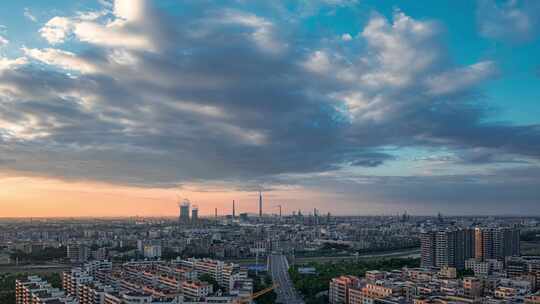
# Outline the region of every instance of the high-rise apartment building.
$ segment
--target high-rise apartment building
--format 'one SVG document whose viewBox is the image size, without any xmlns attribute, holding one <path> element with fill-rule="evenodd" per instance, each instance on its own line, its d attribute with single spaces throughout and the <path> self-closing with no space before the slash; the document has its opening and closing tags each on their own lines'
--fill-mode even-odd
<svg viewBox="0 0 540 304">
<path fill-rule="evenodd" d="M 423 267 L 442 267 L 447 266 L 462 269 L 465 267 L 465 261 L 471 258 L 475 258 L 479 261 L 496 259 L 503 262 L 506 256 L 517 256 L 520 254 L 519 235 L 519 230 L 511 228 L 447 228 L 447 229 L 435 231 L 427 231 L 421 234 L 421 263 Z"/>
<path fill-rule="evenodd" d="M 345 275 L 332 279 L 329 284 L 329 304 L 346 304 L 349 302 L 348 299 L 349 289 L 355 288 L 359 290 L 360 281 L 358 277 L 349 275 Z"/>
<path fill-rule="evenodd" d="M 474 231 L 470 229 L 444 229 L 446 230 L 432 231 L 428 231 L 421 234 L 421 263 L 423 267 L 454 267 L 458 269 L 463 269 L 465 265 L 466 260 L 474 256 Z"/>
<path fill-rule="evenodd" d="M 521 255 L 520 244 L 520 230 L 518 229 L 508 228 L 504 228 L 502 234 L 503 232 L 503 255 L 504 257 L 513 256 L 519 256 Z"/>
<path fill-rule="evenodd" d="M 436 246 L 436 233 L 432 231 L 427 231 L 422 233 L 420 237 L 421 245 L 421 267 L 435 267 L 435 261 L 436 259 L 435 254 Z"/>
<path fill-rule="evenodd" d="M 519 229 L 511 228 L 475 228 L 475 255 L 476 259 L 480 260 L 495 259 L 504 261 L 505 257 L 514 256 L 520 256 L 520 233 Z"/>
</svg>

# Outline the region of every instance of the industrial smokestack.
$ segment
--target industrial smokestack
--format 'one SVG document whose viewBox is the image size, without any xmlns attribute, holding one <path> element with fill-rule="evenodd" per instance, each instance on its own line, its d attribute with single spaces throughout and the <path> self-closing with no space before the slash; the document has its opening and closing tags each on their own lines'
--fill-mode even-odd
<svg viewBox="0 0 540 304">
<path fill-rule="evenodd" d="M 263 192 L 259 191 L 259 217 L 262 217 L 263 211 L 263 202 L 262 193 Z"/>
</svg>

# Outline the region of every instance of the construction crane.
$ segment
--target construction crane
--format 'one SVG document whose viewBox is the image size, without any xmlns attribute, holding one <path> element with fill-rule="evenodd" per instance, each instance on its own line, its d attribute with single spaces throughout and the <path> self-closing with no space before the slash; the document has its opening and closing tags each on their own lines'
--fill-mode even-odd
<svg viewBox="0 0 540 304">
<path fill-rule="evenodd" d="M 280 285 L 276 283 L 269 287 L 252 294 L 251 296 L 245 297 L 240 298 L 235 301 L 234 304 L 248 304 L 252 302 L 254 300 L 270 292 L 275 289 Z"/>
</svg>

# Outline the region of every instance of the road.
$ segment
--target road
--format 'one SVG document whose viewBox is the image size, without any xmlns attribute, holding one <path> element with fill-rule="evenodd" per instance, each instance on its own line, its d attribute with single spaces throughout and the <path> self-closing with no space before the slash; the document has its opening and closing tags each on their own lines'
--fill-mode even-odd
<svg viewBox="0 0 540 304">
<path fill-rule="evenodd" d="M 279 285 L 275 290 L 277 297 L 277 302 L 287 304 L 305 304 L 301 298 L 295 290 L 292 282 L 289 276 L 288 269 L 288 263 L 285 256 L 280 254 L 273 254 L 269 256 L 269 261 L 272 278 L 274 283 Z"/>
</svg>

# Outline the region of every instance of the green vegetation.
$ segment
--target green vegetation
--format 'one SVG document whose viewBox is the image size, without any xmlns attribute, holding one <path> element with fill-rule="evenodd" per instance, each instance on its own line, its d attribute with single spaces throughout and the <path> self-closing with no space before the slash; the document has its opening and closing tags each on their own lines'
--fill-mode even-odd
<svg viewBox="0 0 540 304">
<path fill-rule="evenodd" d="M 253 279 L 254 285 L 254 293 L 269 287 L 272 286 L 272 278 L 268 273 L 256 275 L 254 272 L 248 272 L 248 276 Z M 260 297 L 255 300 L 255 303 L 260 304 L 275 304 L 276 302 L 277 296 L 275 292 L 271 291 Z"/>
<path fill-rule="evenodd" d="M 521 241 L 530 242 L 540 242 L 540 230 L 532 230 L 528 231 L 522 232 L 521 233 L 520 237 Z"/>
<path fill-rule="evenodd" d="M 125 246 L 123 247 L 115 247 L 111 249 L 119 253 L 124 253 L 135 250 L 138 248 L 135 246 Z"/>
<path fill-rule="evenodd" d="M 181 254 L 172 250 L 172 249 L 165 247 L 164 247 L 162 251 L 162 254 L 161 259 L 166 260 L 172 260 L 177 258 L 181 256 Z"/>
<path fill-rule="evenodd" d="M 5 274 L 0 274 L 0 303 L 5 304 L 15 304 L 15 280 L 20 279 L 33 274 L 29 273 Z M 49 273 L 47 274 L 39 274 L 39 276 L 50 283 L 53 287 L 57 288 L 61 288 L 61 277 L 60 273 Z"/>
<path fill-rule="evenodd" d="M 536 256 L 540 255 L 540 241 L 530 242 L 523 242 L 522 240 L 521 245 L 521 251 L 522 255 L 531 256 Z"/>
<path fill-rule="evenodd" d="M 363 276 L 366 271 L 371 270 L 379 270 L 386 271 L 395 269 L 399 269 L 403 267 L 417 267 L 421 264 L 419 259 L 407 259 L 392 258 L 388 259 L 373 259 L 358 261 L 359 262 L 343 260 L 339 262 L 327 263 L 322 263 L 312 262 L 302 265 L 295 265 L 289 269 L 289 273 L 295 287 L 303 296 L 307 304 L 311 304 L 328 303 L 327 295 L 321 296 L 322 293 L 328 290 L 330 280 L 335 277 L 342 275 L 348 275 Z M 317 270 L 315 275 L 303 275 L 298 272 L 298 267 L 313 267 Z"/>
<path fill-rule="evenodd" d="M 462 278 L 470 276 L 474 276 L 474 271 L 471 269 L 465 269 L 461 270 L 458 270 L 457 272 L 457 276 L 458 278 Z"/>
<path fill-rule="evenodd" d="M 521 240 L 521 253 L 524 255 L 540 255 L 540 230 L 531 230 L 527 231 L 522 231 L 520 236 Z"/>
<path fill-rule="evenodd" d="M 209 274 L 201 274 L 203 275 L 199 276 L 199 280 L 206 282 L 212 285 L 213 286 L 213 290 L 216 291 L 219 289 L 219 285 L 217 281 L 216 281 L 214 277 Z"/>
<path fill-rule="evenodd" d="M 54 260 L 62 259 L 66 257 L 66 247 L 60 247 L 56 248 L 52 247 L 47 247 L 40 250 L 34 250 L 30 253 L 26 253 L 22 251 L 17 251 L 10 255 L 12 260 L 17 260 L 21 263 L 25 263 L 44 262 Z"/>
</svg>

